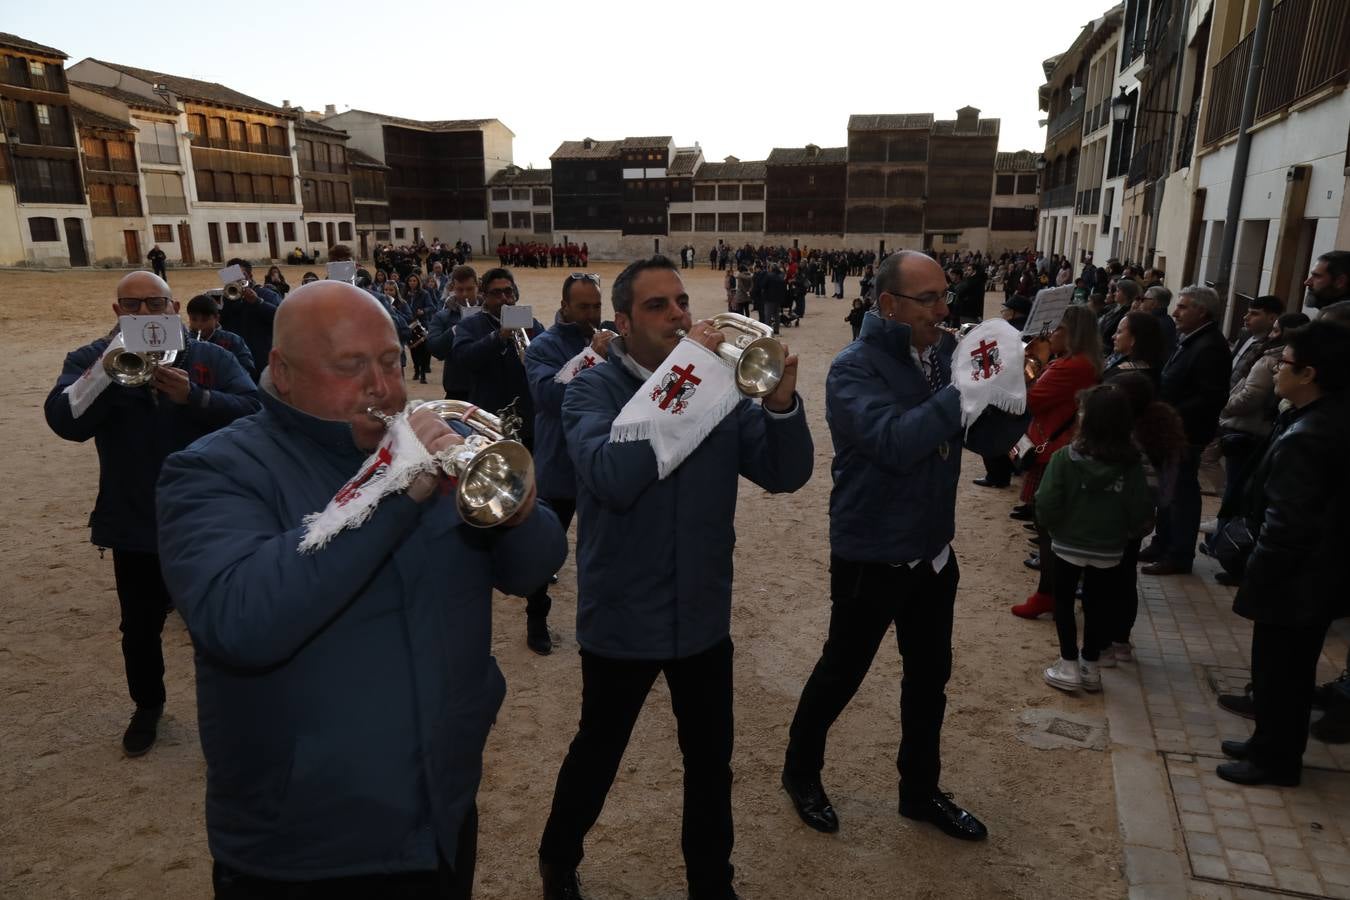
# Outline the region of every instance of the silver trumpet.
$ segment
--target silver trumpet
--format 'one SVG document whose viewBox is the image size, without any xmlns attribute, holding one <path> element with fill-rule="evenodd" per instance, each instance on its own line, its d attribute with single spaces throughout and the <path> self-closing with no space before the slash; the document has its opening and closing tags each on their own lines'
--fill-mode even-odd
<svg viewBox="0 0 1350 900">
<path fill-rule="evenodd" d="M 429 409 L 448 424 L 459 422 L 469 427 L 472 432 L 465 440 L 437 457 L 443 471 L 456 482 L 456 504 L 462 519 L 470 525 L 481 528 L 493 527 L 511 519 L 521 508 L 531 493 L 535 484 L 533 459 L 526 447 L 515 439 L 521 421 L 507 409 L 495 416 L 466 401 L 452 400 L 435 400 L 422 403 L 410 410 Z M 394 418 L 371 406 L 366 413 L 388 425 Z"/>
<path fill-rule="evenodd" d="M 173 365 L 178 351 L 152 351 L 141 353 L 126 350 L 123 336 L 119 333 L 113 340 L 103 358 L 104 370 L 113 381 L 122 386 L 133 387 L 145 385 L 149 382 L 155 368 L 162 365 Z"/>
<path fill-rule="evenodd" d="M 243 293 L 248 287 L 248 283 L 245 279 L 225 284 L 222 290 L 222 295 L 224 299 L 231 300 L 237 300 L 242 299 Z"/>
<path fill-rule="evenodd" d="M 782 344 L 773 338 L 773 328 L 769 325 L 735 313 L 726 312 L 714 315 L 710 320 L 713 327 L 719 330 L 725 329 L 737 332 L 734 338 L 717 345 L 716 353 L 732 365 L 738 390 L 748 397 L 762 397 L 772 393 L 783 377 L 786 355 Z M 686 336 L 682 329 L 676 333 L 682 337 Z"/>
<path fill-rule="evenodd" d="M 514 329 L 512 333 L 516 351 L 521 363 L 525 364 L 526 352 L 530 345 L 530 339 L 527 333 L 528 329 Z"/>
</svg>

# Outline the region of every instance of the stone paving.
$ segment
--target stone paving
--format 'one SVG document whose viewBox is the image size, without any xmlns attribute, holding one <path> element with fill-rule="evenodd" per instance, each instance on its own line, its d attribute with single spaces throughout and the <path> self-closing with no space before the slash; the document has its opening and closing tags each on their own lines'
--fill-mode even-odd
<svg viewBox="0 0 1350 900">
<path fill-rule="evenodd" d="M 1200 557 L 1191 576 L 1140 577 L 1140 615 L 1133 635 L 1137 660 L 1103 672 L 1115 785 L 1131 898 L 1225 898 L 1317 897 L 1350 898 L 1350 745 L 1332 746 L 1310 739 L 1300 788 L 1241 787 L 1219 780 L 1213 770 L 1223 759 L 1218 742 L 1250 735 L 1252 723 L 1218 708 L 1217 693 L 1240 692 L 1247 681 L 1251 626 L 1231 611 L 1233 590 L 1214 583 L 1215 563 Z M 1329 636 L 1319 667 L 1319 682 L 1337 676 L 1344 664 L 1347 642 L 1339 627 Z"/>
</svg>

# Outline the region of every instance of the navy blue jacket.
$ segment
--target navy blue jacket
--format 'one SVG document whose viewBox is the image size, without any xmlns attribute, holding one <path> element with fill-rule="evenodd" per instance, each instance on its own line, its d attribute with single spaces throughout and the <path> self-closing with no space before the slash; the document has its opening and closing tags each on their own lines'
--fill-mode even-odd
<svg viewBox="0 0 1350 900">
<path fill-rule="evenodd" d="M 450 493 L 417 503 L 404 494 L 386 498 L 363 525 L 338 533 L 326 547 L 300 555 L 303 516 L 320 511 L 359 468 L 368 454 L 355 446 L 348 423 L 314 419 L 264 392 L 264 411 L 201 440 L 166 461 L 158 489 L 163 574 L 194 642 L 200 738 L 207 765 L 206 818 L 212 858 L 256 877 L 295 881 L 437 868 L 437 846 L 450 859 L 481 778 L 483 746 L 506 689 L 491 651 L 492 589 L 522 596 L 546 581 L 566 558 L 566 542 L 555 516 L 543 504 L 519 527 L 482 530 L 463 525 Z"/>
<path fill-rule="evenodd" d="M 533 447 L 534 405 L 525 371 L 513 341 L 500 338 L 501 323 L 498 318 L 484 311 L 462 320 L 455 330 L 452 352 L 452 361 L 460 376 L 471 380 L 469 400 L 494 415 L 516 400 L 516 410 L 523 422 L 521 438 L 527 447 Z M 543 326 L 535 319 L 528 335 L 532 340 L 543 332 Z"/>
<path fill-rule="evenodd" d="M 729 635 L 738 476 L 743 475 L 769 492 L 793 492 L 808 482 L 813 468 L 814 447 L 799 396 L 793 410 L 777 417 L 752 400 L 741 401 L 667 479 L 658 480 L 656 458 L 649 441 L 610 442 L 611 424 L 644 381 L 626 367 L 621 338 L 609 344 L 609 359 L 575 377 L 563 397 L 563 422 L 567 447 L 577 472 L 578 550 L 577 642 L 589 652 L 616 659 L 677 659 L 699 654 Z"/>
<path fill-rule="evenodd" d="M 249 371 L 249 376 L 255 380 L 267 365 L 271 348 L 274 316 L 282 298 L 274 289 L 266 285 L 254 284 L 253 289 L 259 299 L 257 303 L 249 303 L 243 300 L 227 300 L 221 297 L 220 327 L 239 335 L 246 343 L 254 361 L 255 368 Z"/>
<path fill-rule="evenodd" d="M 207 339 L 208 342 L 220 347 L 233 354 L 246 372 L 251 372 L 255 370 L 255 362 L 247 344 L 239 335 L 218 327 Z"/>
<path fill-rule="evenodd" d="M 191 384 L 188 402 L 180 406 L 150 388 L 109 385 L 79 418 L 73 417 L 65 389 L 99 361 L 110 340 L 105 337 L 67 354 L 61 374 L 45 402 L 45 417 L 52 430 L 63 439 L 81 442 L 94 438 L 100 465 L 98 496 L 89 520 L 93 544 L 124 551 L 157 553 L 154 487 L 166 457 L 212 431 L 260 409 L 256 386 L 231 353 L 209 342 L 189 341 L 178 357 L 177 366 L 187 371 Z"/>
<path fill-rule="evenodd" d="M 557 322 L 543 334 L 533 339 L 526 355 L 526 370 L 535 411 L 535 424 L 533 453 L 539 496 L 551 499 L 573 499 L 576 495 L 576 476 L 565 442 L 561 419 L 564 394 L 568 386 L 554 381 L 554 377 L 563 366 L 590 344 L 581 326 L 573 323 Z"/>
<path fill-rule="evenodd" d="M 456 371 L 452 357 L 454 337 L 454 329 L 462 319 L 462 311 L 458 306 L 448 303 L 433 315 L 429 323 L 427 345 L 431 353 L 436 359 L 444 361 L 442 381 L 442 385 L 448 397 L 453 393 L 462 392 L 467 394 L 472 382 L 464 374 Z"/>
<path fill-rule="evenodd" d="M 955 531 L 955 504 L 963 441 L 958 390 L 950 384 L 954 338 L 945 332 L 936 352 L 942 387 L 933 393 L 920 365 L 911 356 L 911 329 L 906 325 L 883 319 L 874 311 L 865 314 L 859 337 L 834 359 L 826 380 L 826 416 L 835 450 L 830 508 L 831 554 L 853 561 L 895 563 L 934 559 L 952 541 Z M 1012 416 L 989 408 L 971 427 L 964 446 L 981 455 L 1005 454 L 1025 432 L 1031 416 Z"/>
</svg>

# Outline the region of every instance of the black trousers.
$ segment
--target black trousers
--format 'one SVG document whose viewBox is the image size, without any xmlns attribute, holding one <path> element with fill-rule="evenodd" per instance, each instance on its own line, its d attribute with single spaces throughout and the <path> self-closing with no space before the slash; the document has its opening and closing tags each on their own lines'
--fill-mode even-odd
<svg viewBox="0 0 1350 900">
<path fill-rule="evenodd" d="M 1113 621 L 1113 605 L 1117 592 L 1112 577 L 1115 567 L 1109 569 L 1075 565 L 1053 554 L 1053 592 L 1055 600 L 1054 617 L 1060 648 L 1060 656 L 1067 660 L 1079 659 L 1077 627 L 1075 618 L 1076 592 L 1080 578 L 1083 583 L 1083 596 L 1082 603 L 1084 620 L 1082 658 L 1089 662 L 1097 662 L 1101 649 L 1110 644 L 1110 632 Z M 1043 557 L 1042 566 L 1047 565 Z"/>
<path fill-rule="evenodd" d="M 249 876 L 216 862 L 212 874 L 215 900 L 373 900 L 467 900 L 471 898 L 475 871 L 478 823 L 477 812 L 474 806 L 461 829 L 455 859 L 451 865 L 442 858 L 438 869 L 418 872 L 357 876 L 302 882 L 277 881 Z"/>
<path fill-rule="evenodd" d="M 551 599 L 548 592 L 551 582 L 547 581 L 527 597 L 526 613 L 528 618 L 539 617 L 546 617 L 551 610 Z M 557 515 L 563 531 L 565 535 L 575 514 L 576 503 L 574 498 L 554 498 L 543 500 Z"/>
<path fill-rule="evenodd" d="M 1304 625 L 1288 625 L 1257 622 L 1253 628 L 1251 659 L 1252 695 L 1254 699 L 1256 726 L 1248 745 L 1250 758 L 1256 765 L 1279 774 L 1300 774 L 1302 766 L 1302 756 L 1306 748 L 1317 662 L 1330 622 L 1323 621 Z"/>
<path fill-rule="evenodd" d="M 159 706 L 165 703 L 164 669 L 161 636 L 171 600 L 162 577 L 158 554 L 113 549 L 114 573 L 120 609 L 120 626 L 125 671 L 130 695 L 136 706 Z"/>
<path fill-rule="evenodd" d="M 430 350 L 425 341 L 409 349 L 414 363 L 415 371 L 415 375 L 423 376 L 430 373 L 431 369 L 431 355 Z"/>
<path fill-rule="evenodd" d="M 985 467 L 986 479 L 993 484 L 1006 486 L 1010 484 L 1014 469 L 1013 464 L 1007 453 L 982 456 Z"/>
<path fill-rule="evenodd" d="M 823 769 L 827 732 L 859 688 L 889 626 L 894 622 L 903 666 L 900 707 L 902 733 L 897 760 L 901 797 L 922 798 L 937 790 L 940 774 L 940 738 L 946 703 L 945 687 L 952 670 L 951 635 L 959 569 L 954 550 L 942 572 L 935 573 L 927 560 L 916 566 L 855 562 L 831 556 L 831 612 L 828 635 L 822 654 L 805 686 L 790 728 L 784 769 L 798 775 L 816 775 Z"/>
<path fill-rule="evenodd" d="M 1111 571 L 1110 576 L 1113 595 L 1110 631 L 1107 637 L 1113 642 L 1128 643 L 1137 618 L 1139 604 L 1138 587 L 1138 556 L 1142 543 L 1142 537 L 1127 541 L 1120 565 Z"/>
<path fill-rule="evenodd" d="M 732 677 L 733 644 L 729 636 L 706 651 L 684 659 L 658 661 L 610 659 L 582 650 L 582 705 L 580 725 L 558 775 L 552 807 L 538 851 L 543 862 L 566 869 L 576 868 L 582 859 L 584 838 L 599 817 L 640 711 L 658 674 L 664 674 L 670 691 L 684 767 L 682 847 L 690 893 L 725 891 L 734 874 L 730 859 L 734 839 L 731 805 L 731 759 L 733 743 Z"/>
</svg>

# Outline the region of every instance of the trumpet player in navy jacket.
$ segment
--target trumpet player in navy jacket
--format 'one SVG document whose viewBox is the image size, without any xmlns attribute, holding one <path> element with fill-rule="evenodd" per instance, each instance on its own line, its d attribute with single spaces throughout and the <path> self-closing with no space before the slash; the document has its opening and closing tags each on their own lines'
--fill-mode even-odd
<svg viewBox="0 0 1350 900">
<path fill-rule="evenodd" d="M 166 457 L 204 435 L 260 408 L 255 386 L 232 353 L 207 341 L 188 341 L 173 365 L 155 366 L 145 385 L 108 384 L 89 404 L 72 407 L 72 386 L 93 376 L 109 346 L 112 334 L 71 352 L 44 406 L 47 423 L 58 436 L 73 441 L 95 440 L 100 467 L 98 496 L 89 519 L 93 544 L 111 549 L 120 611 L 121 643 L 129 692 L 136 708 L 122 741 L 127 756 L 141 756 L 153 746 L 166 695 L 161 635 L 170 601 L 160 570 L 154 502 L 156 480 Z M 113 310 L 115 316 L 172 314 L 180 309 L 165 281 L 148 271 L 127 274 L 118 284 Z"/>
<path fill-rule="evenodd" d="M 678 345 L 682 331 L 711 350 L 723 337 L 707 322 L 691 324 L 687 295 L 674 263 L 662 256 L 631 263 L 615 281 L 611 293 L 619 336 L 609 343 L 607 359 L 572 380 L 563 399 L 562 417 L 567 449 L 577 472 L 578 536 L 578 639 L 582 664 L 581 724 L 559 772 L 551 811 L 540 845 L 540 859 L 545 898 L 579 898 L 578 871 L 585 836 L 599 816 L 638 715 L 658 675 L 665 674 L 678 726 L 685 773 L 682 845 L 691 898 L 733 898 L 731 862 L 732 642 L 729 634 L 737 481 L 742 475 L 772 493 L 798 490 L 812 475 L 813 447 L 800 397 L 795 393 L 796 356 L 788 356 L 781 384 L 760 403 L 742 399 L 665 479 L 659 479 L 657 458 L 649 441 L 612 442 L 611 427 L 621 410 Z"/>
<path fill-rule="evenodd" d="M 370 294 L 342 281 L 319 281 L 292 291 L 276 318 L 276 341 L 262 384 L 263 410 L 168 459 L 158 489 L 164 572 L 195 645 L 200 735 L 207 765 L 206 815 L 216 900 L 267 898 L 398 897 L 468 898 L 471 894 L 477 833 L 475 805 L 484 744 L 505 693 L 504 679 L 491 653 L 492 589 L 526 591 L 562 564 L 567 546 L 553 513 L 529 498 L 513 520 L 487 530 L 464 524 L 446 480 L 423 472 L 402 492 L 385 497 L 363 523 L 341 532 L 309 554 L 299 550 L 304 518 L 363 482 L 355 478 L 386 433 L 368 408 L 394 415 L 406 405 L 397 334 L 389 314 Z M 437 416 L 423 409 L 409 417 L 416 439 L 433 454 L 461 441 Z"/>
<path fill-rule="evenodd" d="M 575 512 L 576 477 L 562 431 L 561 411 L 567 384 L 558 380 L 560 370 L 589 347 L 595 352 L 591 359 L 603 359 L 614 331 L 602 329 L 599 275 L 573 272 L 564 279 L 561 304 L 554 325 L 532 341 L 526 353 L 525 366 L 535 410 L 534 460 L 540 497 L 557 513 L 564 532 L 568 529 Z M 551 652 L 553 644 L 547 618 L 552 604 L 547 581 L 527 598 L 527 644 L 534 652 L 545 655 Z"/>
<path fill-rule="evenodd" d="M 955 504 L 963 439 L 959 394 L 951 382 L 951 361 L 956 339 L 938 327 L 948 314 L 946 278 L 940 266 L 925 254 L 905 250 L 884 259 L 873 282 L 878 304 L 865 316 L 860 335 L 832 363 L 826 385 L 826 415 L 835 449 L 830 507 L 831 613 L 827 642 L 801 696 L 791 727 L 782 782 L 805 824 L 828 833 L 840 825 L 821 783 L 827 732 L 859 687 L 890 624 L 894 621 L 904 666 L 900 709 L 902 736 L 897 760 L 901 816 L 931 822 L 953 837 L 976 841 L 986 836 L 986 827 L 939 790 L 940 738 L 952 661 L 951 638 L 959 569 L 951 544 L 955 530 Z M 1006 453 L 1026 429 L 1028 417 L 1007 415 L 990 408 L 972 425 L 964 444 L 977 454 Z"/>
<path fill-rule="evenodd" d="M 528 447 L 533 447 L 534 409 L 521 354 L 516 347 L 514 330 L 503 327 L 500 320 L 502 306 L 515 304 L 520 296 L 510 269 L 494 268 L 485 272 L 482 281 L 483 304 L 481 313 L 466 317 L 455 327 L 451 361 L 462 377 L 471 381 L 469 401 L 495 414 L 515 402 L 516 413 L 523 421 L 519 439 Z M 543 326 L 535 319 L 527 335 L 532 339 L 543 332 Z"/>
</svg>

